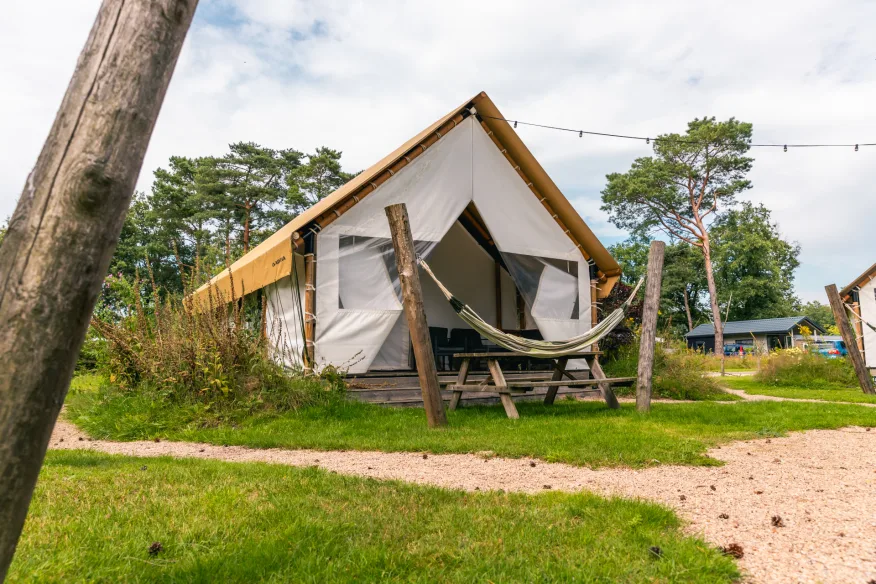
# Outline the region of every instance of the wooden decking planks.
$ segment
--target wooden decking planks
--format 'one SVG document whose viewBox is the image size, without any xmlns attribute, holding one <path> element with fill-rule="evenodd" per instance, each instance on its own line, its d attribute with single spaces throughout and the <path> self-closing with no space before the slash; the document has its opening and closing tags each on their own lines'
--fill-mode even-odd
<svg viewBox="0 0 876 584">
<path fill-rule="evenodd" d="M 351 398 L 360 401 L 386 405 L 409 406 L 421 406 L 422 402 L 417 375 L 412 372 L 373 372 L 362 375 L 351 375 L 347 377 L 348 391 Z M 523 371 L 504 374 L 509 383 L 528 381 L 550 381 L 551 371 Z M 475 404 L 498 403 L 500 398 L 496 392 L 485 392 L 474 395 L 464 393 L 461 399 L 462 404 Z M 442 398 L 448 402 L 454 393 L 445 388 L 457 381 L 457 371 L 438 372 Z M 599 393 L 598 389 L 589 387 L 579 387 L 573 388 L 561 387 L 558 392 L 559 396 L 595 395 Z M 542 400 L 548 391 L 543 387 L 538 387 L 533 390 L 520 395 L 515 393 L 514 398 L 525 400 Z M 468 382 L 485 381 L 488 373 L 481 371 L 469 373 Z M 572 374 L 583 379 L 589 378 L 589 371 L 572 371 Z"/>
</svg>

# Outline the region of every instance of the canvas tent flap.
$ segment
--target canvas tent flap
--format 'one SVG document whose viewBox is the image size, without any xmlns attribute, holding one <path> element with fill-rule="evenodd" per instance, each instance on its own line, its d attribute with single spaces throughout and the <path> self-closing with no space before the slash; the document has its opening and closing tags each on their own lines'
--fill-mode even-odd
<svg viewBox="0 0 876 584">
<path fill-rule="evenodd" d="M 385 207 L 392 204 L 406 203 L 416 250 L 425 258 L 444 236 L 471 200 L 471 130 L 473 119 L 469 118 L 363 200 L 319 233 L 317 241 L 318 258 L 317 279 L 317 336 L 315 346 L 317 362 L 331 354 L 332 360 L 355 361 L 349 369 L 353 373 L 368 371 L 401 314 L 400 289 Z M 381 356 L 381 366 L 390 367 L 389 359 L 396 360 L 396 368 L 408 368 L 407 356 L 387 350 Z M 374 325 L 367 330 L 358 325 L 371 318 Z M 394 337 L 389 343 L 400 348 L 404 342 Z M 397 332 L 395 336 L 407 336 L 407 330 Z M 361 353 L 360 358 L 354 358 L 353 353 Z"/>
</svg>

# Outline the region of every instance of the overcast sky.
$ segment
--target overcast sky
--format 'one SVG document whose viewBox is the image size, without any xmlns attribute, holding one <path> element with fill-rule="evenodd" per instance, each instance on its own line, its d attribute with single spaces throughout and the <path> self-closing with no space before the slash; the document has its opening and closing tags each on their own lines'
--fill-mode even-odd
<svg viewBox="0 0 876 584">
<path fill-rule="evenodd" d="M 455 106 L 484 89 L 508 118 L 622 134 L 649 135 L 682 130 L 691 118 L 707 115 L 753 122 L 755 142 L 876 142 L 876 43 L 873 39 L 876 3 L 868 0 L 694 2 L 598 2 L 535 0 L 408 2 L 394 1 L 202 0 L 158 121 L 137 186 L 148 192 L 153 171 L 173 155 L 223 154 L 228 143 L 242 140 L 308 151 L 322 144 L 342 150 L 346 170 L 364 169 Z M 802 246 L 796 289 L 801 298 L 824 300 L 823 285 L 833 282 L 843 286 L 876 261 L 873 239 L 876 210 L 876 146 L 854 149 L 754 149 L 753 189 L 744 196 L 772 209 L 784 235 Z M 15 0 L 4 3 L 0 40 L 0 218 L 10 215 L 49 129 L 100 2 L 96 0 Z M 607 138 L 587 137 L 520 126 L 518 132 L 592 228 L 608 245 L 624 238 L 600 210 L 599 194 L 607 173 L 627 170 L 635 157 L 649 154 L 646 144 Z"/>
</svg>

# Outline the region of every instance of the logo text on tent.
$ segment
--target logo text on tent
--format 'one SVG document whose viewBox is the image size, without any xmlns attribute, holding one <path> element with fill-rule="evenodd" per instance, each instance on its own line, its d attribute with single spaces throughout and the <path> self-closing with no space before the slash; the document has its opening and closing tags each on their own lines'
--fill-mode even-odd
<svg viewBox="0 0 876 584">
<path fill-rule="evenodd" d="M 282 257 L 276 260 L 272 263 L 272 267 L 274 267 L 282 262 L 286 260 L 286 256 L 282 256 Z"/>
</svg>

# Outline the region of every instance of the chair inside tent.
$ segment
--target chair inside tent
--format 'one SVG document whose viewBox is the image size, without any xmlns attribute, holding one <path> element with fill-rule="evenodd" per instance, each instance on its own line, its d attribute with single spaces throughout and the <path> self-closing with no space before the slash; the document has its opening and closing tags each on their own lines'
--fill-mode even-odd
<svg viewBox="0 0 876 584">
<path fill-rule="evenodd" d="M 592 234 L 588 250 L 577 240 L 502 147 L 473 105 L 460 110 L 464 115 L 430 145 L 377 186 L 372 180 L 368 196 L 338 197 L 334 203 L 325 203 L 320 211 L 332 218 L 324 226 L 299 217 L 296 232 L 310 239 L 308 250 L 315 256 L 315 315 L 305 312 L 304 249 L 296 250 L 293 262 L 285 262 L 286 276 L 274 277 L 267 286 L 268 335 L 289 366 L 301 366 L 305 344 L 304 323 L 314 317 L 313 361 L 317 369 L 330 364 L 353 373 L 412 369 L 412 352 L 385 206 L 405 202 L 418 255 L 426 259 L 438 278 L 460 299 L 496 328 L 537 334 L 546 340 L 562 340 L 582 334 L 591 327 L 591 280 L 597 281 L 604 296 L 619 274 L 618 266 L 599 243 L 595 261 Z M 450 332 L 470 328 L 456 314 L 431 278 L 421 277 L 427 321 L 431 329 Z M 288 231 L 280 240 L 279 233 L 248 254 L 253 255 L 262 245 L 289 252 Z M 251 280 L 245 256 L 231 268 Z M 348 203 L 339 213 L 340 200 Z"/>
</svg>

